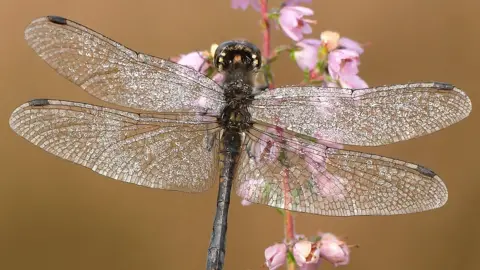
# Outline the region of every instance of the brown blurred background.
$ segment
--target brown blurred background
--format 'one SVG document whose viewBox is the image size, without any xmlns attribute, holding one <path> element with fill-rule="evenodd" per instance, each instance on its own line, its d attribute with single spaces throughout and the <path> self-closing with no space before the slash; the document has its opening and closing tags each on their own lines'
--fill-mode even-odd
<svg viewBox="0 0 480 270">
<path fill-rule="evenodd" d="M 5 0 L 0 2 L 0 162 L 0 269 L 12 270 L 43 269 L 53 270 L 136 269 L 204 269 L 216 198 L 216 187 L 205 194 L 185 194 L 145 188 L 108 179 L 80 166 L 56 158 L 15 135 L 8 126 L 9 115 L 19 104 L 34 98 L 55 98 L 95 103 L 99 102 L 57 74 L 29 48 L 23 38 L 23 31 L 30 21 L 44 15 L 60 15 L 82 23 L 136 50 L 163 57 L 209 48 L 211 43 L 234 38 L 246 38 L 260 45 L 259 14 L 250 8 L 246 12 L 230 9 L 230 0 L 194 1 L 185 0 L 155 1 L 84 0 L 80 1 L 34 0 Z M 418 269 L 480 269 L 480 216 L 479 115 L 476 110 L 480 96 L 480 2 L 472 0 L 352 0 L 336 1 L 314 0 L 313 7 L 317 22 L 312 37 L 318 37 L 322 30 L 335 30 L 355 40 L 371 43 L 362 57 L 361 76 L 371 85 L 436 80 L 450 82 L 465 90 L 472 99 L 474 110 L 469 118 L 445 130 L 425 137 L 384 147 L 364 150 L 422 164 L 434 170 L 445 180 L 450 194 L 448 203 L 439 210 L 405 216 L 336 218 L 297 214 L 297 233 L 312 235 L 321 230 L 347 236 L 350 242 L 360 244 L 361 248 L 353 251 L 351 264 L 345 269 L 391 270 Z M 264 248 L 283 239 L 282 219 L 273 208 L 258 206 L 242 207 L 237 196 L 233 194 L 228 234 L 226 269 L 261 269 Z M 274 68 L 278 84 L 293 84 L 301 81 L 301 71 L 285 56 Z M 274 32 L 273 44 L 289 42 L 281 32 Z"/>
</svg>

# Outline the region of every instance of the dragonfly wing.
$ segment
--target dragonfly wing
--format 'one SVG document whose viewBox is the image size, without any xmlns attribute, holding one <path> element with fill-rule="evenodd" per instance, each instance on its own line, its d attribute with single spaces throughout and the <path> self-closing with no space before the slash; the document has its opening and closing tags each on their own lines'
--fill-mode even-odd
<svg viewBox="0 0 480 270">
<path fill-rule="evenodd" d="M 139 114 L 75 102 L 40 99 L 19 106 L 13 113 L 10 119 L 10 126 L 18 134 L 34 144 L 57 156 L 92 169 L 98 173 L 115 179 L 148 187 L 191 192 L 199 192 L 210 188 L 218 173 L 218 163 L 219 130 L 214 117 L 192 113 Z"/>
<path fill-rule="evenodd" d="M 335 148 L 313 138 L 298 136 L 272 126 L 263 126 L 256 123 L 246 136 L 236 173 L 236 193 L 247 201 L 295 211 L 334 216 L 375 215 L 391 215 L 425 211 L 440 207 L 447 201 L 448 195 L 446 187 L 440 178 L 432 171 L 419 165 L 376 155 Z"/>
<path fill-rule="evenodd" d="M 253 119 L 264 122 L 273 123 L 293 131 L 315 137 L 320 135 L 323 140 L 342 144 L 366 146 L 376 146 L 406 140 L 428 134 L 449 126 L 463 119 L 469 115 L 472 105 L 467 95 L 452 85 L 440 83 L 417 83 L 411 84 L 396 85 L 354 90 L 338 88 L 326 88 L 311 86 L 288 87 L 275 89 L 256 96 L 250 109 Z"/>
<path fill-rule="evenodd" d="M 48 16 L 33 21 L 25 30 L 25 38 L 34 51 L 59 73 L 94 96 L 104 101 L 132 108 L 155 111 L 198 111 L 207 108 L 211 112 L 218 114 L 223 106 L 223 89 L 212 80 L 191 68 L 152 56 L 136 52 L 84 26 L 64 18 L 53 16 Z"/>
</svg>

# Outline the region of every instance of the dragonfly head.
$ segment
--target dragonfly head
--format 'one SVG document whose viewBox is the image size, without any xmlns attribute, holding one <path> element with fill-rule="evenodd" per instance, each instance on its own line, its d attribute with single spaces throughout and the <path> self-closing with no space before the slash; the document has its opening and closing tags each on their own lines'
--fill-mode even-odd
<svg viewBox="0 0 480 270">
<path fill-rule="evenodd" d="M 218 71 L 222 72 L 227 71 L 231 71 L 237 69 L 243 69 L 249 72 L 254 72 L 258 71 L 262 64 L 261 53 L 259 49 L 253 44 L 247 41 L 239 40 L 234 40 L 232 41 L 226 41 L 219 45 L 215 52 L 214 57 L 214 64 Z"/>
</svg>

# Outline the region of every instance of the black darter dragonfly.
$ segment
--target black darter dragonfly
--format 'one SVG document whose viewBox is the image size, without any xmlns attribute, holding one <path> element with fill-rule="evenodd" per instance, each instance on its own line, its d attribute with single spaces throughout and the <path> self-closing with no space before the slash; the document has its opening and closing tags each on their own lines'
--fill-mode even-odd
<svg viewBox="0 0 480 270">
<path fill-rule="evenodd" d="M 252 44 L 245 41 L 227 41 L 217 48 L 213 62 L 218 71 L 226 76 L 222 86 L 193 69 L 163 59 L 133 51 L 77 23 L 55 15 L 34 20 L 25 30 L 25 38 L 34 51 L 60 74 L 101 100 L 130 108 L 126 111 L 69 101 L 36 99 L 19 106 L 10 117 L 10 126 L 17 133 L 50 153 L 92 169 L 100 174 L 119 180 L 153 188 L 191 192 L 206 191 L 220 178 L 216 215 L 208 254 L 207 269 L 223 269 L 228 212 L 231 188 L 235 184 L 237 194 L 248 201 L 294 211 L 333 216 L 374 215 L 392 215 L 424 211 L 442 206 L 447 201 L 447 190 L 441 179 L 432 171 L 420 165 L 376 155 L 342 149 L 339 145 L 377 146 L 410 139 L 440 130 L 467 117 L 471 110 L 471 102 L 465 93 L 452 85 L 444 83 L 412 83 L 353 90 L 312 86 L 291 86 L 268 90 L 254 86 L 254 78 L 262 64 L 261 52 Z"/>
</svg>

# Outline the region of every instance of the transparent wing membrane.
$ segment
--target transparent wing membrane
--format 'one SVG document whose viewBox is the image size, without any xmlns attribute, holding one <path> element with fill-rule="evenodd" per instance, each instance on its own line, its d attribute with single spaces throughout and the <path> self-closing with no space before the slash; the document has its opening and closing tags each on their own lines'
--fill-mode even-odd
<svg viewBox="0 0 480 270">
<path fill-rule="evenodd" d="M 467 117 L 472 109 L 471 101 L 465 93 L 452 85 L 441 83 L 412 83 L 353 90 L 312 86 L 288 86 L 266 91 L 261 93 L 243 80 L 243 73 L 228 84 L 232 89 L 224 89 L 212 80 L 194 69 L 159 58 L 134 51 L 82 25 L 61 17 L 50 16 L 34 20 L 25 31 L 25 38 L 34 51 L 59 73 L 92 95 L 104 101 L 148 112 L 134 113 L 75 102 L 40 99 L 22 105 L 15 110 L 10 119 L 11 128 L 20 135 L 49 152 L 115 179 L 149 187 L 198 193 L 207 189 L 218 179 L 223 151 L 229 151 L 227 137 L 221 139 L 221 131 L 236 132 L 236 128 L 254 124 L 249 130 L 242 130 L 245 134 L 235 173 L 235 183 L 237 194 L 249 201 L 300 212 L 334 216 L 403 214 L 438 208 L 446 202 L 448 195 L 442 180 L 432 171 L 419 165 L 371 154 L 345 150 L 341 145 L 377 146 L 410 139 L 432 133 L 449 126 Z M 247 46 L 232 41 L 224 43 L 239 50 Z M 237 96 L 225 95 L 223 90 L 230 90 Z M 248 48 L 256 48 L 251 43 Z"/>
<path fill-rule="evenodd" d="M 471 103 L 465 93 L 451 85 L 440 83 L 418 83 L 412 84 L 395 85 L 355 90 L 338 88 L 326 88 L 311 86 L 294 86 L 275 89 L 256 96 L 250 109 L 253 119 L 259 121 L 276 124 L 292 131 L 311 136 L 320 135 L 326 141 L 343 144 L 366 146 L 374 146 L 387 144 L 410 139 L 428 134 L 449 126 L 467 117 L 471 110 Z"/>
<path fill-rule="evenodd" d="M 235 177 L 237 194 L 248 201 L 285 209 L 316 214 L 336 216 L 371 215 L 389 215 L 419 212 L 440 207 L 446 202 L 448 195 L 447 190 L 441 179 L 434 172 L 419 165 L 380 156 L 335 148 L 340 146 L 325 143 L 321 140 L 291 133 L 273 126 L 256 125 L 247 134 Z"/>
<path fill-rule="evenodd" d="M 219 128 L 214 117 L 192 113 L 175 113 L 139 114 L 75 102 L 52 100 L 34 100 L 18 107 L 13 113 L 10 119 L 10 125 L 14 131 L 34 144 L 55 155 L 92 169 L 101 174 L 119 180 L 153 188 L 194 192 L 199 192 L 210 188 L 218 175 Z"/>
<path fill-rule="evenodd" d="M 218 114 L 224 105 L 223 98 L 223 89 L 213 81 L 193 69 L 169 61 L 133 51 L 82 25 L 60 17 L 50 16 L 35 20 L 25 29 L 25 38 L 34 51 L 59 73 L 94 96 L 104 101 L 132 108 L 154 111 L 199 111 L 207 108 L 209 112 Z"/>
</svg>

